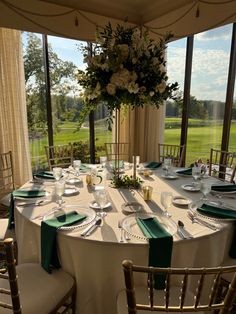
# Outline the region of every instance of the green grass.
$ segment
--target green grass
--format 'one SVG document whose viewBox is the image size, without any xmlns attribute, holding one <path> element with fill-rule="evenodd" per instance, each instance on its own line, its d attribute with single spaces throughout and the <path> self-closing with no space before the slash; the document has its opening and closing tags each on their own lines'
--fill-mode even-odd
<svg viewBox="0 0 236 314">
<path fill-rule="evenodd" d="M 209 157 L 210 149 L 211 147 L 220 149 L 221 145 L 222 129 L 222 121 L 204 121 L 197 119 L 190 119 L 189 121 L 188 136 L 186 162 L 186 166 L 199 158 L 206 162 Z M 56 133 L 54 137 L 54 145 L 65 144 L 72 142 L 85 141 L 89 142 L 89 133 L 87 127 L 76 132 L 77 124 L 72 122 L 67 122 L 59 125 L 58 133 Z M 179 144 L 181 131 L 181 118 L 166 118 L 165 122 L 167 126 L 164 133 L 164 143 Z M 45 137 L 31 141 L 30 140 L 31 155 L 35 161 L 34 163 L 41 161 L 46 162 L 44 146 L 48 145 L 46 135 Z M 112 140 L 112 133 L 107 130 L 106 124 L 100 122 L 96 124 L 95 131 L 95 145 L 102 146 L 104 143 Z M 232 151 L 236 151 L 236 120 L 231 125 L 231 132 L 229 150 Z M 205 122 L 209 125 L 202 126 Z"/>
</svg>

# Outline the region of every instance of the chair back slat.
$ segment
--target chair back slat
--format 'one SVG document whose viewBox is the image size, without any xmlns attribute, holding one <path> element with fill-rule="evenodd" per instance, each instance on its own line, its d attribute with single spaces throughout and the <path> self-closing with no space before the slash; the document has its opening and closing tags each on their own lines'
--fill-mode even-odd
<svg viewBox="0 0 236 314">
<path fill-rule="evenodd" d="M 211 148 L 210 152 L 209 167 L 209 175 L 212 176 L 216 177 L 223 181 L 228 181 L 232 183 L 234 182 L 234 179 L 236 171 L 236 153 L 234 152 L 223 151 Z"/>
<path fill-rule="evenodd" d="M 158 143 L 158 147 L 159 161 L 162 162 L 163 162 L 165 158 L 169 158 L 172 159 L 172 162 L 174 166 L 179 166 L 177 167 L 183 166 L 183 162 L 185 151 L 185 145 L 181 145 L 167 144 Z"/>
<path fill-rule="evenodd" d="M 15 187 L 14 182 L 14 175 L 13 166 L 12 153 L 10 150 L 9 152 L 0 154 L 0 196 L 4 194 L 8 193 L 14 190 Z"/>
<path fill-rule="evenodd" d="M 232 306 L 234 299 L 236 296 L 236 278 L 235 274 L 236 270 L 236 266 L 208 268 L 169 268 L 147 267 L 134 265 L 131 261 L 126 260 L 122 262 L 125 276 L 127 302 L 128 304 L 128 313 L 132 314 L 136 313 L 137 309 L 156 311 L 176 312 L 199 312 L 221 310 L 220 314 L 228 313 Z M 149 302 L 140 302 L 136 297 L 135 283 L 133 273 L 148 273 Z M 156 274 L 161 274 L 165 274 L 166 278 L 164 293 L 165 301 L 160 304 L 160 299 L 155 298 L 156 293 L 155 289 L 150 289 L 151 283 Z M 230 286 L 223 301 L 216 298 L 220 280 L 222 273 L 235 273 Z M 180 282 L 175 278 L 181 275 L 181 284 L 178 284 L 177 289 L 172 289 L 174 282 Z M 192 294 L 191 305 L 187 296 L 191 286 Z M 173 300 L 177 301 L 173 305 Z M 175 294 L 172 296 L 173 290 Z"/>
<path fill-rule="evenodd" d="M 47 158 L 48 164 L 49 169 L 51 170 L 55 167 L 60 167 L 64 168 L 69 166 L 72 165 L 73 159 L 73 149 L 72 144 L 68 144 L 66 145 L 61 145 L 49 146 L 45 146 L 45 150 Z"/>
<path fill-rule="evenodd" d="M 119 158 L 120 160 L 129 161 L 129 147 L 130 147 L 129 143 L 125 143 L 119 142 L 120 143 L 111 142 L 109 143 L 105 143 L 105 147 L 107 159 L 108 161 L 117 160 L 119 155 Z"/>
</svg>

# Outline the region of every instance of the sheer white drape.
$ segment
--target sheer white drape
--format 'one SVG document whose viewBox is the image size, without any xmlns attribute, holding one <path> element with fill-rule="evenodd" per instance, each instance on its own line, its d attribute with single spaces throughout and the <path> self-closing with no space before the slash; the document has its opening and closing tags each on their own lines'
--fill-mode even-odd
<svg viewBox="0 0 236 314">
<path fill-rule="evenodd" d="M 158 142 L 163 142 L 164 127 L 165 113 L 165 104 L 158 109 L 152 106 L 147 105 L 142 108 L 136 108 L 124 113 L 120 120 L 120 142 L 130 142 L 130 162 L 132 159 L 132 155 L 139 155 L 142 162 L 147 161 L 158 161 Z"/>
<path fill-rule="evenodd" d="M 31 166 L 29 148 L 26 105 L 25 90 L 25 82 L 23 60 L 22 52 L 21 35 L 20 31 L 2 28 L 0 28 L 0 153 L 6 152 L 11 150 L 13 154 L 14 175 L 16 185 L 21 185 L 31 178 Z"/>
</svg>

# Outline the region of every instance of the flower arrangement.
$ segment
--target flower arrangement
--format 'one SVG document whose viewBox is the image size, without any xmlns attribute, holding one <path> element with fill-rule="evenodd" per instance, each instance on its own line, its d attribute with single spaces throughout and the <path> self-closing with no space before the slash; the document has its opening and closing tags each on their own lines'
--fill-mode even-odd
<svg viewBox="0 0 236 314">
<path fill-rule="evenodd" d="M 84 52 L 84 61 L 88 64 L 85 71 L 78 70 L 78 83 L 83 88 L 82 93 L 84 100 L 82 119 L 102 101 L 106 104 L 110 113 L 115 109 L 120 109 L 123 104 L 133 108 L 138 106 L 151 105 L 158 107 L 168 98 L 175 98 L 174 92 L 178 89 L 178 83 L 168 84 L 168 79 L 165 68 L 166 63 L 165 58 L 166 41 L 172 36 L 168 35 L 157 43 L 150 38 L 147 30 L 143 31 L 138 28 L 126 27 L 119 25 L 113 30 L 109 23 L 103 30 L 97 33 L 96 45 L 94 45 L 93 53 L 87 48 L 83 48 Z"/>
</svg>

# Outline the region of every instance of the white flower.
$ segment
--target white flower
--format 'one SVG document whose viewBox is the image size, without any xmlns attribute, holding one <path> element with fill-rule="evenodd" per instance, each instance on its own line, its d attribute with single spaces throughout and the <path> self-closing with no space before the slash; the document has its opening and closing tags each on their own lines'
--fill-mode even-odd
<svg viewBox="0 0 236 314">
<path fill-rule="evenodd" d="M 121 44 L 119 45 L 118 46 L 118 47 L 121 53 L 122 57 L 127 58 L 129 55 L 129 48 L 127 44 Z"/>
<path fill-rule="evenodd" d="M 151 97 L 154 96 L 155 92 L 154 94 L 154 91 L 150 91 L 149 94 Z"/>
<path fill-rule="evenodd" d="M 156 90 L 160 92 L 161 93 L 163 93 L 164 92 L 166 88 L 166 84 L 165 81 L 162 81 L 161 83 L 157 85 Z"/>
<path fill-rule="evenodd" d="M 128 84 L 128 88 L 127 88 L 130 94 L 131 93 L 137 94 L 139 90 L 139 88 L 138 84 L 133 83 L 135 82 L 131 82 Z"/>
<path fill-rule="evenodd" d="M 110 83 L 106 86 L 106 89 L 109 95 L 115 95 L 116 91 L 116 86 L 114 84 Z"/>
</svg>

